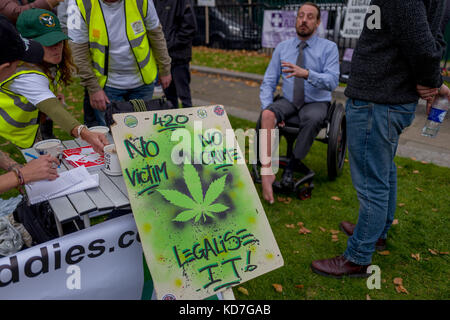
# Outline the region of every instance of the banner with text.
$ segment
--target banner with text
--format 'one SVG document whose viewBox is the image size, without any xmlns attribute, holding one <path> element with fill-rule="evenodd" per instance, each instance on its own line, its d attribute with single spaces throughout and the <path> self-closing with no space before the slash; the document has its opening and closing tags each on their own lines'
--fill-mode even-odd
<svg viewBox="0 0 450 320">
<path fill-rule="evenodd" d="M 15 299 L 84 299 L 88 300 L 97 299 L 141 299 L 143 293 L 144 277 L 142 249 L 132 214 L 128 214 L 39 245 L 0 259 L 0 300 Z"/>
<path fill-rule="evenodd" d="M 135 220 L 142 242 L 144 252 L 153 280 L 158 299 L 202 299 L 283 266 L 283 260 L 253 182 L 223 106 L 217 106 L 177 109 L 113 115 L 116 124 L 111 127 Z"/>
<path fill-rule="evenodd" d="M 290 11 L 282 10 L 265 10 L 264 13 L 263 29 L 262 34 L 262 47 L 269 48 L 275 48 L 279 43 L 292 37 L 297 37 L 296 26 L 297 10 Z M 325 10 L 321 10 L 321 23 L 316 33 L 320 37 L 326 37 L 326 27 L 328 23 L 329 12 Z"/>
</svg>

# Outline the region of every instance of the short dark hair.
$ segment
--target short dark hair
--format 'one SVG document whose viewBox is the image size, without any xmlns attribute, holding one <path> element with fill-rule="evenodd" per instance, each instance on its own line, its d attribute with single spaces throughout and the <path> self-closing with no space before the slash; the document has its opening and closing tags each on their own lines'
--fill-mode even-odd
<svg viewBox="0 0 450 320">
<path fill-rule="evenodd" d="M 319 6 L 315 3 L 311 2 L 305 2 L 301 4 L 298 10 L 298 11 L 305 5 L 309 5 L 315 7 L 317 9 L 318 13 L 317 19 L 320 20 L 321 18 L 321 10 Z"/>
</svg>

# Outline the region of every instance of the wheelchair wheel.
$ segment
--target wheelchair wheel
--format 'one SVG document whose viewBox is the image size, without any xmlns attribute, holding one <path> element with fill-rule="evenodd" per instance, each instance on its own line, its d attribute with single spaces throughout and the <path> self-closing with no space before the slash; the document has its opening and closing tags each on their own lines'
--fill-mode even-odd
<svg viewBox="0 0 450 320">
<path fill-rule="evenodd" d="M 347 149 L 346 128 L 345 110 L 343 104 L 337 104 L 332 117 L 328 134 L 327 167 L 328 165 L 328 176 L 330 180 L 335 180 L 342 172 L 343 167 L 345 162 L 345 158 Z"/>
</svg>

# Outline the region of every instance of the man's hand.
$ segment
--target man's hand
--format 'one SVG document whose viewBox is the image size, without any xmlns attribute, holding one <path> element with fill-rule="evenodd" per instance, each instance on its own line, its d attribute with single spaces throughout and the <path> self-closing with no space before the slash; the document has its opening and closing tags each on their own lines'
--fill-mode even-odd
<svg viewBox="0 0 450 320">
<path fill-rule="evenodd" d="M 108 140 L 105 135 L 105 134 L 99 132 L 95 132 L 85 129 L 83 129 L 80 134 L 82 139 L 87 142 L 93 147 L 94 151 L 102 155 L 104 155 L 104 153 L 103 149 L 106 145 L 110 144 Z"/>
<path fill-rule="evenodd" d="M 171 74 L 164 76 L 160 76 L 159 80 L 163 89 L 166 89 L 170 84 L 172 80 L 172 78 Z"/>
<path fill-rule="evenodd" d="M 294 64 L 287 62 L 283 61 L 282 60 L 281 65 L 283 69 L 281 70 L 285 73 L 289 73 L 289 75 L 285 78 L 290 78 L 295 76 L 295 77 L 307 79 L 309 75 L 309 71 Z"/>
<path fill-rule="evenodd" d="M 110 101 L 104 91 L 105 90 L 100 90 L 96 92 L 91 94 L 90 95 L 90 103 L 92 107 L 101 111 L 105 111 L 106 109 L 106 105 L 110 103 Z"/>
<path fill-rule="evenodd" d="M 435 98 L 439 91 L 439 88 L 432 88 L 420 85 L 416 85 L 416 89 L 419 95 L 422 99 L 426 100 L 427 104 L 426 105 L 427 115 L 430 112 L 432 103 L 433 103 Z"/>
</svg>

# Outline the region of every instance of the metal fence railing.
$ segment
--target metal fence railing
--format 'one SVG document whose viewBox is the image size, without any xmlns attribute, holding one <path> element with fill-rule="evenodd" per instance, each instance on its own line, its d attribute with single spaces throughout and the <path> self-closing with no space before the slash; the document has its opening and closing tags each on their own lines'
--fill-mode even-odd
<svg viewBox="0 0 450 320">
<path fill-rule="evenodd" d="M 238 0 L 234 1 L 216 0 L 216 7 L 212 7 L 208 8 L 195 6 L 195 10 L 199 29 L 193 45 L 208 45 L 215 48 L 233 49 L 264 50 L 261 45 L 264 14 L 264 10 L 297 10 L 300 5 L 298 0 Z M 344 22 L 346 6 L 346 0 L 327 0 L 318 1 L 313 1 L 319 5 L 321 9 L 328 12 L 328 18 L 325 35 L 327 39 L 335 42 L 338 46 L 341 58 L 342 58 L 346 48 L 355 48 L 358 39 L 353 39 L 343 38 L 340 33 Z M 209 44 L 206 38 L 206 27 L 205 14 L 207 10 L 209 21 Z"/>
</svg>

